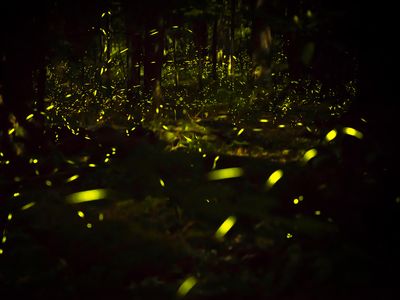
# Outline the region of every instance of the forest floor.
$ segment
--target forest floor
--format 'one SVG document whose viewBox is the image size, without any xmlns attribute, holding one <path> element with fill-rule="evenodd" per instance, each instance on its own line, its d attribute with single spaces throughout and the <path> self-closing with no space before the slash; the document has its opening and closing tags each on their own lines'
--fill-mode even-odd
<svg viewBox="0 0 400 300">
<path fill-rule="evenodd" d="M 22 296 L 36 299 L 173 299 L 181 297 L 196 299 L 394 299 L 397 259 L 399 198 L 394 187 L 394 171 L 382 157 L 382 150 L 368 135 L 368 123 L 361 121 L 354 124 L 317 125 L 313 119 L 299 119 L 297 114 L 288 114 L 282 119 L 268 113 L 248 122 L 236 122 L 227 114 L 222 113 L 202 119 L 190 118 L 154 122 L 149 130 L 137 128 L 127 136 L 114 130 L 96 133 L 89 139 L 75 137 L 67 138 L 47 152 L 39 154 L 18 170 L 11 166 L 3 166 L 2 187 L 7 186 L 1 219 L 3 232 L 0 260 L 0 295 L 15 298 Z M 337 136 L 329 142 L 325 135 L 334 128 Z M 348 125 L 363 133 L 363 137 L 346 130 Z"/>
</svg>

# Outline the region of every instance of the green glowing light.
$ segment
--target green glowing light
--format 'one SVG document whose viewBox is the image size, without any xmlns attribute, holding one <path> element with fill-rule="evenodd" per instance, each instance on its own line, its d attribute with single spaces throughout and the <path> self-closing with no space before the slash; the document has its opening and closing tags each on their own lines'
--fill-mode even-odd
<svg viewBox="0 0 400 300">
<path fill-rule="evenodd" d="M 336 138 L 337 134 L 337 132 L 334 128 L 333 130 L 329 131 L 326 136 L 325 139 L 329 142 Z"/>
<path fill-rule="evenodd" d="M 34 115 L 32 114 L 31 114 L 27 116 L 26 119 L 27 120 L 28 120 L 32 119 Z"/>
<path fill-rule="evenodd" d="M 237 134 L 237 136 L 241 135 L 244 131 L 246 129 L 243 128 L 239 130 Z"/>
<path fill-rule="evenodd" d="M 311 149 L 309 150 L 304 154 L 303 159 L 306 163 L 307 162 L 313 158 L 318 154 L 318 151 L 315 149 Z"/>
<path fill-rule="evenodd" d="M 160 180 L 160 185 L 163 187 L 165 187 L 165 183 L 164 182 L 160 177 L 159 182 Z"/>
<path fill-rule="evenodd" d="M 269 122 L 268 119 L 260 119 L 259 122 L 261 123 L 265 123 Z"/>
<path fill-rule="evenodd" d="M 230 216 L 224 221 L 218 229 L 215 234 L 215 237 L 220 240 L 223 239 L 223 238 L 226 234 L 233 226 L 236 222 L 236 217 L 234 216 Z"/>
<path fill-rule="evenodd" d="M 10 221 L 11 221 L 13 216 L 10 212 L 7 217 L 7 220 Z"/>
<path fill-rule="evenodd" d="M 216 164 L 220 157 L 221 156 L 216 156 L 213 163 L 212 169 L 215 169 L 216 168 Z"/>
<path fill-rule="evenodd" d="M 287 233 L 286 238 L 290 239 L 291 238 L 294 236 L 290 233 Z"/>
<path fill-rule="evenodd" d="M 192 277 L 189 277 L 182 283 L 177 292 L 177 295 L 180 297 L 184 297 L 193 287 L 197 282 L 196 278 L 191 276 Z"/>
<path fill-rule="evenodd" d="M 35 202 L 31 202 L 29 203 L 28 203 L 20 208 L 22 209 L 20 210 L 26 210 L 32 207 L 36 204 Z"/>
<path fill-rule="evenodd" d="M 359 131 L 353 128 L 349 127 L 344 127 L 343 129 L 343 133 L 344 133 L 348 135 L 356 137 L 356 138 L 361 139 L 363 138 L 363 134 Z"/>
<path fill-rule="evenodd" d="M 107 190 L 103 189 L 93 189 L 95 190 L 90 190 L 74 193 L 66 197 L 67 202 L 74 204 L 77 203 L 93 201 L 99 200 L 103 199 L 107 197 Z"/>
<path fill-rule="evenodd" d="M 79 217 L 84 218 L 85 215 L 84 214 L 82 211 L 78 211 L 77 213 Z"/>
<path fill-rule="evenodd" d="M 296 206 L 299 202 L 299 199 L 295 198 L 293 201 L 293 202 Z"/>
<path fill-rule="evenodd" d="M 282 177 L 283 175 L 283 171 L 279 169 L 279 170 L 274 171 L 269 177 L 266 184 L 268 188 L 270 188 L 274 186 Z"/>
<path fill-rule="evenodd" d="M 242 168 L 227 168 L 225 169 L 220 169 L 212 171 L 208 173 L 208 179 L 211 180 L 219 180 L 231 178 L 239 177 L 243 175 L 243 173 L 244 173 Z"/>
<path fill-rule="evenodd" d="M 79 179 L 79 175 L 74 175 L 70 177 L 65 181 L 68 183 L 73 181 L 77 179 L 78 177 Z"/>
</svg>

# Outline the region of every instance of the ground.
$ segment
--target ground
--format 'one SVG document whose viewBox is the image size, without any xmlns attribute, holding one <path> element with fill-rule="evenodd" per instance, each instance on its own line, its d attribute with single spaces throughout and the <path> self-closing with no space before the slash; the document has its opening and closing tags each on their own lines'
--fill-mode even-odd
<svg viewBox="0 0 400 300">
<path fill-rule="evenodd" d="M 2 238 L 0 262 L 0 295 L 15 298 L 23 296 L 33 299 L 110 299 L 171 299 L 182 297 L 189 299 L 351 299 L 372 298 L 393 299 L 395 294 L 396 246 L 400 199 L 395 189 L 394 169 L 389 165 L 379 144 L 375 142 L 366 119 L 349 121 L 345 118 L 321 124 L 307 114 L 290 113 L 282 117 L 270 113 L 239 122 L 228 113 L 218 112 L 194 117 L 189 115 L 177 120 L 159 119 L 142 127 L 87 129 L 79 135 L 66 134 L 20 165 L 2 164 L 1 186 L 5 187 L 2 193 Z"/>
</svg>

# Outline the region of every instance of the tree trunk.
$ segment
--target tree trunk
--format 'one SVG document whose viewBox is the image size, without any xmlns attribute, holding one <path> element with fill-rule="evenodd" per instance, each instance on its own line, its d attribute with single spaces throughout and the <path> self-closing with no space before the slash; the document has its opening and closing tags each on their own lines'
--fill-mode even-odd
<svg viewBox="0 0 400 300">
<path fill-rule="evenodd" d="M 213 80 L 217 80 L 217 52 L 218 32 L 218 17 L 216 16 L 213 23 L 213 27 L 212 44 L 211 54 L 212 58 L 212 76 Z"/>
<path fill-rule="evenodd" d="M 155 18 L 148 21 L 145 27 L 144 48 L 144 90 L 147 95 L 152 97 L 152 105 L 150 109 L 150 117 L 158 114 L 162 96 L 161 89 L 161 76 L 163 59 L 164 41 L 165 32 L 162 23 L 162 19 L 158 18 Z"/>
<path fill-rule="evenodd" d="M 200 91 L 202 88 L 202 80 L 203 72 L 205 61 L 205 57 L 207 54 L 208 27 L 206 21 L 204 18 L 200 18 L 195 20 L 193 24 L 194 41 L 196 50 L 196 54 L 198 62 L 198 75 L 197 73 L 198 81 L 198 85 Z"/>
</svg>

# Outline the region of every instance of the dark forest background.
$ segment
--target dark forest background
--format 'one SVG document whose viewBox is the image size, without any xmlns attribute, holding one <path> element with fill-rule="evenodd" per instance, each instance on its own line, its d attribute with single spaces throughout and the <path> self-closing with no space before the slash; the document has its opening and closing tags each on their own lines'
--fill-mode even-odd
<svg viewBox="0 0 400 300">
<path fill-rule="evenodd" d="M 72 299 L 172 299 L 185 297 L 189 299 L 395 299 L 397 293 L 399 204 L 398 177 L 397 72 L 398 68 L 397 11 L 390 2 L 292 0 L 226 0 L 68 1 L 45 0 L 29 3 L 16 1 L 0 5 L 0 297 L 16 297 Z"/>
</svg>

